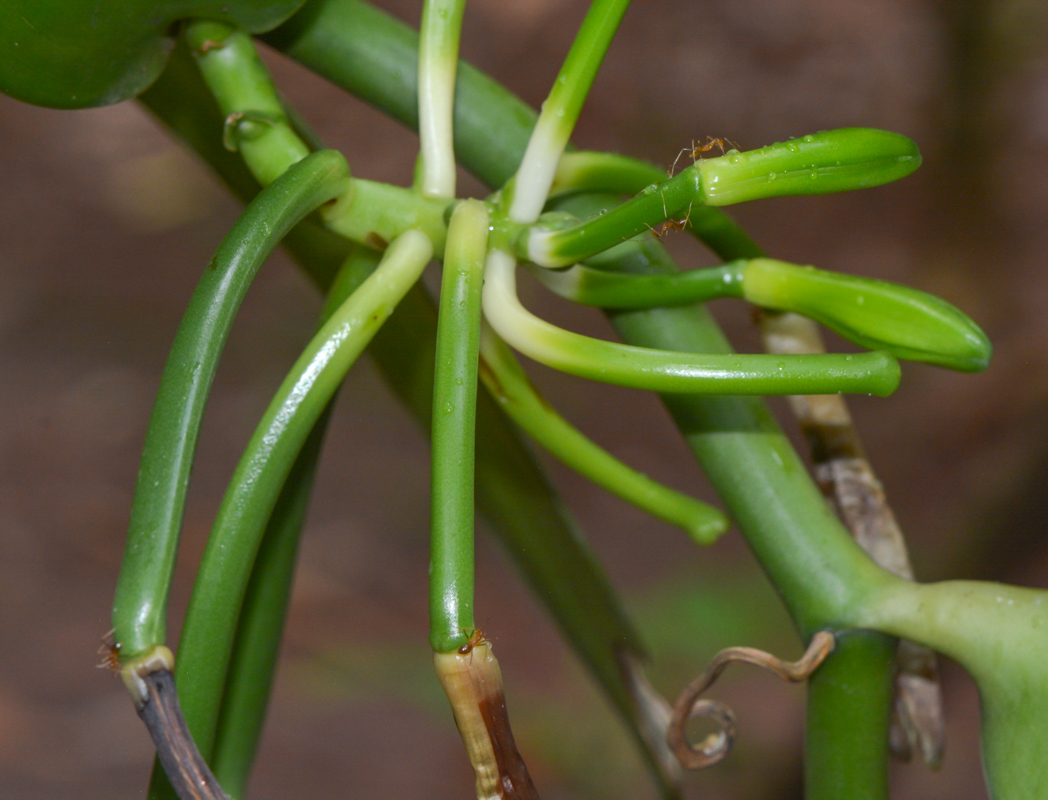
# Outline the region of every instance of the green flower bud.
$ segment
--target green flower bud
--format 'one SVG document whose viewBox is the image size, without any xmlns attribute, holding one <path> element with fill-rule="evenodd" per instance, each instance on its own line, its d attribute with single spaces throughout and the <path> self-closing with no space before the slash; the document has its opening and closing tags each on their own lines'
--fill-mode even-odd
<svg viewBox="0 0 1048 800">
<path fill-rule="evenodd" d="M 870 349 L 887 351 L 900 358 L 921 361 L 964 372 L 982 371 L 988 364 L 992 349 L 988 338 L 972 320 L 951 304 L 931 294 L 893 283 L 798 266 L 771 259 L 762 258 L 750 260 L 742 270 L 742 292 L 745 300 L 766 308 L 795 312 L 815 320 L 852 341 Z"/>
<path fill-rule="evenodd" d="M 696 165 L 702 174 L 705 204 L 717 206 L 776 196 L 822 194 L 877 186 L 907 176 L 921 165 L 921 156 L 914 142 L 902 135 L 876 129 L 846 128 L 809 135 L 748 152 L 730 151 L 722 157 L 700 160 Z"/>
</svg>

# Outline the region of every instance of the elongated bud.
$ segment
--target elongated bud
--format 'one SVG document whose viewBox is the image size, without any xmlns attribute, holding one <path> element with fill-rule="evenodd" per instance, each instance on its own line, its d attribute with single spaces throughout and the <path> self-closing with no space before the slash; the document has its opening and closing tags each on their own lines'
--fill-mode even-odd
<svg viewBox="0 0 1048 800">
<path fill-rule="evenodd" d="M 954 306 L 931 294 L 893 283 L 798 266 L 775 260 L 762 258 L 749 261 L 742 271 L 742 290 L 744 299 L 762 307 L 795 312 L 815 320 L 852 341 L 870 349 L 887 351 L 897 357 L 925 362 L 964 372 L 982 371 L 988 364 L 993 349 L 984 332 L 968 317 Z"/>
<path fill-rule="evenodd" d="M 696 166 L 702 175 L 705 205 L 717 206 L 776 196 L 822 194 L 878 186 L 909 175 L 921 165 L 921 156 L 914 142 L 903 135 L 875 129 L 847 128 L 813 134 L 747 152 L 732 151 L 721 157 L 700 160 Z"/>
<path fill-rule="evenodd" d="M 522 758 L 516 748 L 506 710 L 501 671 L 488 642 L 481 640 L 450 653 L 434 653 L 435 670 L 452 706 L 454 716 L 476 776 L 476 791 L 478 800 L 538 800 L 538 795 Z"/>
</svg>

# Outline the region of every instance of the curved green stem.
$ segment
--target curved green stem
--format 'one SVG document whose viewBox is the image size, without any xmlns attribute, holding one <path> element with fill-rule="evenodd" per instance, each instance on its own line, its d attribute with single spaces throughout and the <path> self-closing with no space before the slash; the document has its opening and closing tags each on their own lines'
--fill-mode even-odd
<svg viewBox="0 0 1048 800">
<path fill-rule="evenodd" d="M 458 52 L 465 0 L 425 0 L 422 16 L 419 56 L 419 126 L 421 173 L 419 188 L 423 195 L 431 197 L 455 197 L 456 169 L 453 142 L 452 118 L 454 101 L 455 74 L 458 62 Z"/>
<path fill-rule="evenodd" d="M 452 214 L 445 253 L 436 346 L 432 425 L 431 553 L 430 570 L 430 642 L 436 653 L 454 652 L 467 643 L 475 628 L 473 612 L 474 586 L 474 447 L 481 296 L 488 231 L 488 213 L 483 203 L 473 200 L 461 203 Z"/>
<path fill-rule="evenodd" d="M 485 273 L 484 314 L 494 329 L 515 349 L 548 366 L 583 377 L 608 383 L 663 392 L 718 394 L 816 394 L 855 392 L 888 395 L 897 387 L 900 375 L 898 363 L 888 353 L 878 352 L 852 355 L 822 354 L 789 358 L 766 355 L 701 355 L 623 345 L 582 336 L 551 325 L 527 312 L 516 297 L 514 257 L 495 249 L 489 255 Z"/>
<path fill-rule="evenodd" d="M 219 710 L 213 700 L 222 694 L 241 605 L 264 528 L 285 480 L 305 440 L 345 374 L 408 289 L 415 283 L 433 253 L 427 236 L 411 230 L 392 243 L 375 273 L 337 310 L 308 345 L 271 402 L 236 469 L 209 538 L 189 604 L 181 638 L 176 672 L 183 712 L 203 756 L 210 757 Z"/>
<path fill-rule="evenodd" d="M 218 721 L 211 765 L 221 785 L 234 798 L 242 797 L 261 733 L 269 698 L 291 590 L 300 533 L 304 522 L 325 432 L 333 404 L 332 399 L 314 426 L 289 473 L 266 528 L 253 567 L 240 615 Z M 378 256 L 356 247 L 336 277 L 321 313 L 322 325 L 377 266 Z"/>
<path fill-rule="evenodd" d="M 481 332 L 481 378 L 504 410 L 527 434 L 569 467 L 616 495 L 658 518 L 681 527 L 699 544 L 709 545 L 728 529 L 728 520 L 720 511 L 691 497 L 670 489 L 627 466 L 585 436 L 552 409 L 537 392 L 511 351 L 488 327 Z"/>
<path fill-rule="evenodd" d="M 598 256 L 585 265 L 577 265 L 565 270 L 532 269 L 538 280 L 556 293 L 576 302 L 610 308 L 647 308 L 685 305 L 722 297 L 738 297 L 764 308 L 798 313 L 820 323 L 860 346 L 887 351 L 897 358 L 921 361 L 963 371 L 979 371 L 987 366 L 992 348 L 987 336 L 960 310 L 934 295 L 894 283 L 799 266 L 767 258 L 740 260 L 719 267 L 664 275 L 625 275 L 593 267 L 600 263 Z"/>
<path fill-rule="evenodd" d="M 160 385 L 144 446 L 121 572 L 114 601 L 113 620 L 115 642 L 120 645 L 122 659 L 135 658 L 166 639 L 166 604 L 176 553 L 190 471 L 206 400 L 222 349 L 237 311 L 258 269 L 282 237 L 310 212 L 342 193 L 349 176 L 343 157 L 335 151 L 323 151 L 298 163 L 251 203 L 221 245 L 201 279 L 177 333 Z"/>
</svg>

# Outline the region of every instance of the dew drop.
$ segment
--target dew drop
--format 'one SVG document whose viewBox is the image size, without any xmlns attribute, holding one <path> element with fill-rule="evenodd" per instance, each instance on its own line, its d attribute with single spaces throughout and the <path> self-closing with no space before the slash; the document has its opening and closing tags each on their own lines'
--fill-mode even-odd
<svg viewBox="0 0 1048 800">
<path fill-rule="evenodd" d="M 803 142 L 810 143 L 814 141 L 814 136 L 810 134 L 809 135 L 805 135 L 802 139 Z"/>
</svg>

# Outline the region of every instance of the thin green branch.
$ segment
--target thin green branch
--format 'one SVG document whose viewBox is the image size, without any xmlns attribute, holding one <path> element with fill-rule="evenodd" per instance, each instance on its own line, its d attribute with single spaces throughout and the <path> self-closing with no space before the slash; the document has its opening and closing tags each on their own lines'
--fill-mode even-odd
<svg viewBox="0 0 1048 800">
<path fill-rule="evenodd" d="M 508 215 L 515 222 L 530 223 L 537 219 L 546 201 L 559 160 L 568 142 L 583 104 L 614 35 L 629 4 L 629 0 L 594 0 L 591 5 L 542 109 L 521 161 L 509 202 Z"/>
<path fill-rule="evenodd" d="M 484 314 L 496 332 L 519 352 L 556 369 L 601 382 L 665 392 L 716 394 L 814 394 L 854 392 L 888 395 L 897 387 L 900 376 L 898 363 L 887 353 L 879 352 L 848 355 L 830 354 L 788 357 L 761 355 L 702 355 L 632 346 L 595 339 L 561 329 L 530 314 L 517 299 L 513 256 L 495 249 L 488 256 L 484 292 Z"/>
<path fill-rule="evenodd" d="M 261 733 L 269 698 L 291 590 L 300 533 L 304 522 L 325 432 L 333 405 L 332 399 L 320 417 L 305 442 L 289 474 L 269 520 L 254 563 L 239 619 L 216 731 L 214 751 L 211 763 L 221 785 L 234 798 L 242 797 Z M 321 326 L 374 270 L 379 261 L 378 254 L 356 247 L 338 273 L 326 299 L 320 319 Z"/>
<path fill-rule="evenodd" d="M 675 491 L 628 467 L 589 439 L 552 409 L 537 392 L 508 346 L 498 338 L 490 328 L 484 327 L 481 336 L 481 378 L 504 410 L 524 431 L 563 463 L 609 491 L 658 518 L 681 527 L 699 544 L 709 545 L 728 529 L 728 520 L 720 511 L 691 497 Z"/>
</svg>

